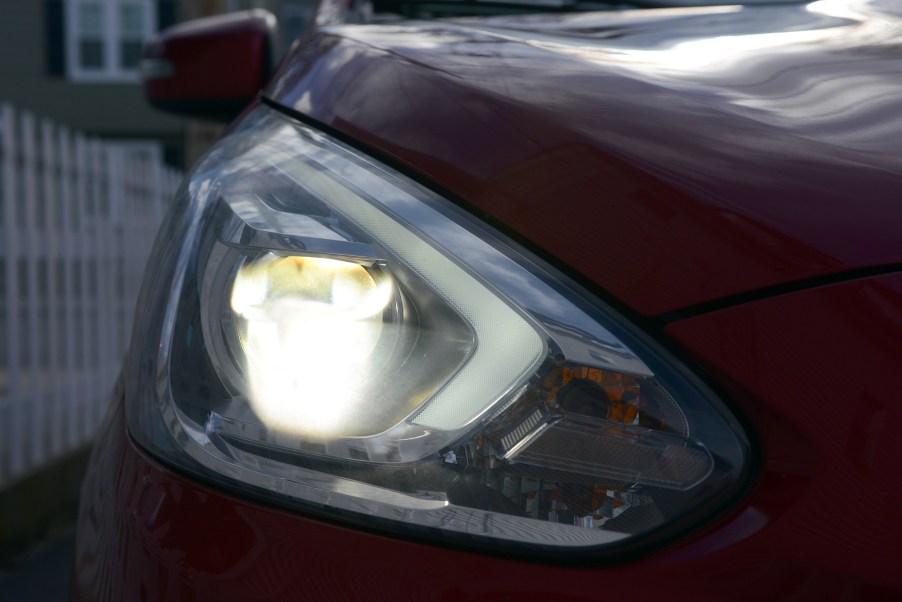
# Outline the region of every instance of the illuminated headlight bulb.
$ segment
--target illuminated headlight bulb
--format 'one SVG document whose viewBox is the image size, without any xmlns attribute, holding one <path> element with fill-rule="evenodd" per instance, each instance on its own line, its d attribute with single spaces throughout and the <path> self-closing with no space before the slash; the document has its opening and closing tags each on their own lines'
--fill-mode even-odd
<svg viewBox="0 0 902 602">
<path fill-rule="evenodd" d="M 203 481 L 277 505 L 403 536 L 437 539 L 441 544 L 584 563 L 652 549 L 735 508 L 754 481 L 750 441 L 732 409 L 673 356 L 586 289 L 461 208 L 362 153 L 261 104 L 229 132 L 183 185 L 171 217 L 172 241 L 162 238 L 144 285 L 147 295 L 123 377 L 129 430 L 145 450 Z"/>
<path fill-rule="evenodd" d="M 343 433 L 354 418 L 356 405 L 369 401 L 361 397 L 360 386 L 369 379 L 373 352 L 384 330 L 383 314 L 392 296 L 392 278 L 382 270 L 368 270 L 359 264 L 326 258 L 293 256 L 281 257 L 269 254 L 254 262 L 243 265 L 236 274 L 231 295 L 231 307 L 241 323 L 239 336 L 246 360 L 245 370 L 250 406 L 266 427 L 316 438 Z"/>
</svg>

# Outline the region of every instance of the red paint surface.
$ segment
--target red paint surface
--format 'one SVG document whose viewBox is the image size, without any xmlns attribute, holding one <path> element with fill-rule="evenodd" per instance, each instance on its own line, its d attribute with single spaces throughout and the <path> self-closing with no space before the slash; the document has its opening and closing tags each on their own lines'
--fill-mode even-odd
<svg viewBox="0 0 902 602">
<path fill-rule="evenodd" d="M 902 465 L 898 428 L 902 421 L 899 378 L 902 353 L 902 275 L 893 275 L 796 293 L 717 312 L 671 325 L 667 331 L 711 371 L 716 380 L 750 409 L 763 438 L 768 470 L 752 503 L 769 508 L 770 524 L 766 532 L 778 560 L 791 558 L 796 563 L 823 568 L 835 577 L 855 574 L 860 580 L 893 588 L 895 600 L 902 596 L 902 481 L 898 478 Z"/>
<path fill-rule="evenodd" d="M 448 26 L 346 28 L 318 35 L 286 62 L 268 94 L 394 159 L 477 207 L 571 266 L 640 313 L 656 315 L 736 293 L 845 270 L 901 263 L 902 173 L 896 128 L 899 111 L 898 45 L 902 39 L 896 17 L 837 19 L 798 7 L 771 9 L 785 20 L 700 13 L 712 39 L 722 25 L 732 27 L 738 47 L 766 26 L 778 37 L 751 38 L 776 45 L 746 52 L 728 67 L 662 72 L 663 60 L 628 63 L 612 59 L 617 46 L 673 49 L 679 24 L 657 17 L 637 28 L 614 18 L 584 53 Z M 513 561 L 355 531 L 218 493 L 157 465 L 128 439 L 119 406 L 103 430 L 85 485 L 78 531 L 74 600 L 792 600 L 902 599 L 902 454 L 896 430 L 902 422 L 899 379 L 902 344 L 902 276 L 895 275 L 811 289 L 732 307 L 669 325 L 665 332 L 673 348 L 705 369 L 708 380 L 748 417 L 762 453 L 761 477 L 750 497 L 726 519 L 659 553 L 611 567 L 563 567 Z M 779 41 L 805 31 L 829 34 L 823 43 L 792 46 Z"/>
<path fill-rule="evenodd" d="M 145 93 L 152 102 L 214 100 L 252 99 L 259 91 L 267 75 L 270 31 L 271 25 L 262 12 L 251 17 L 241 12 L 238 17 L 227 16 L 180 24 L 163 32 L 146 44 L 144 54 L 144 59 L 166 59 L 173 67 L 172 75 L 144 82 Z"/>
<path fill-rule="evenodd" d="M 79 525 L 76 567 L 77 600 L 506 600 L 678 599 L 683 600 L 881 600 L 902 597 L 902 573 L 898 572 L 902 534 L 902 482 L 896 478 L 902 465 L 897 429 L 902 420 L 902 408 L 898 403 L 898 366 L 902 345 L 902 275 L 806 291 L 741 306 L 671 325 L 668 332 L 697 358 L 750 417 L 765 450 L 762 477 L 751 497 L 725 520 L 692 539 L 639 560 L 612 567 L 563 567 L 521 562 L 394 539 L 327 524 L 218 493 L 160 467 L 132 445 L 119 408 L 107 423 L 86 482 Z"/>
<path fill-rule="evenodd" d="M 444 23 L 338 28 L 320 34 L 296 50 L 270 84 L 268 96 L 338 130 L 412 169 L 554 256 L 642 314 L 657 315 L 726 296 L 835 272 L 902 262 L 902 157 L 900 153 L 902 80 L 897 49 L 902 40 L 900 18 L 859 7 L 854 18 L 837 19 L 802 6 L 725 11 L 720 7 L 691 13 L 661 12 L 492 20 L 502 35 Z"/>
</svg>

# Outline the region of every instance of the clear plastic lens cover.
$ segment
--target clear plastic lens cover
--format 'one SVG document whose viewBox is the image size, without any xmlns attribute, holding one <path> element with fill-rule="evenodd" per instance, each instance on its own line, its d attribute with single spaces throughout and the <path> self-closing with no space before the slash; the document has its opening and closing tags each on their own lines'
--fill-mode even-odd
<svg viewBox="0 0 902 602">
<path fill-rule="evenodd" d="M 214 148 L 190 176 L 162 234 L 145 281 L 146 312 L 140 316 L 127 373 L 129 426 L 136 438 L 158 456 L 198 475 L 282 501 L 403 532 L 435 533 L 480 545 L 515 544 L 531 549 L 615 549 L 628 540 L 667 530 L 721 507 L 742 482 L 748 445 L 736 420 L 708 390 L 584 290 L 433 193 L 321 133 L 266 108 L 258 108 Z"/>
</svg>

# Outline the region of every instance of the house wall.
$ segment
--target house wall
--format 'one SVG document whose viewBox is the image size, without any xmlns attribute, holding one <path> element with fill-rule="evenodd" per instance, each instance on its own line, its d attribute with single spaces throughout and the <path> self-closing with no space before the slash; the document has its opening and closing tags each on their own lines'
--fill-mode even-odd
<svg viewBox="0 0 902 602">
<path fill-rule="evenodd" d="M 39 117 L 48 117 L 91 135 L 109 138 L 157 138 L 168 144 L 182 144 L 183 121 L 152 109 L 144 101 L 141 86 L 135 83 L 123 84 L 72 83 L 63 75 L 50 76 L 48 68 L 47 19 L 47 2 L 43 0 L 0 0 L 0 102 L 11 102 L 20 108 L 30 110 Z"/>
</svg>

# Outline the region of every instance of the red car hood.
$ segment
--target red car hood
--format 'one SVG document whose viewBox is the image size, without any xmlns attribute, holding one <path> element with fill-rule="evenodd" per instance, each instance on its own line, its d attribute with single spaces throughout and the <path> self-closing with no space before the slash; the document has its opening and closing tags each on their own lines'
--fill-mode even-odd
<svg viewBox="0 0 902 602">
<path fill-rule="evenodd" d="M 658 10 L 340 27 L 321 30 L 293 51 L 270 84 L 265 96 L 332 128 L 419 176 L 570 267 L 642 315 L 656 316 L 730 303 L 783 290 L 902 269 L 902 14 L 890 3 L 821 1 L 805 6 Z"/>
</svg>

